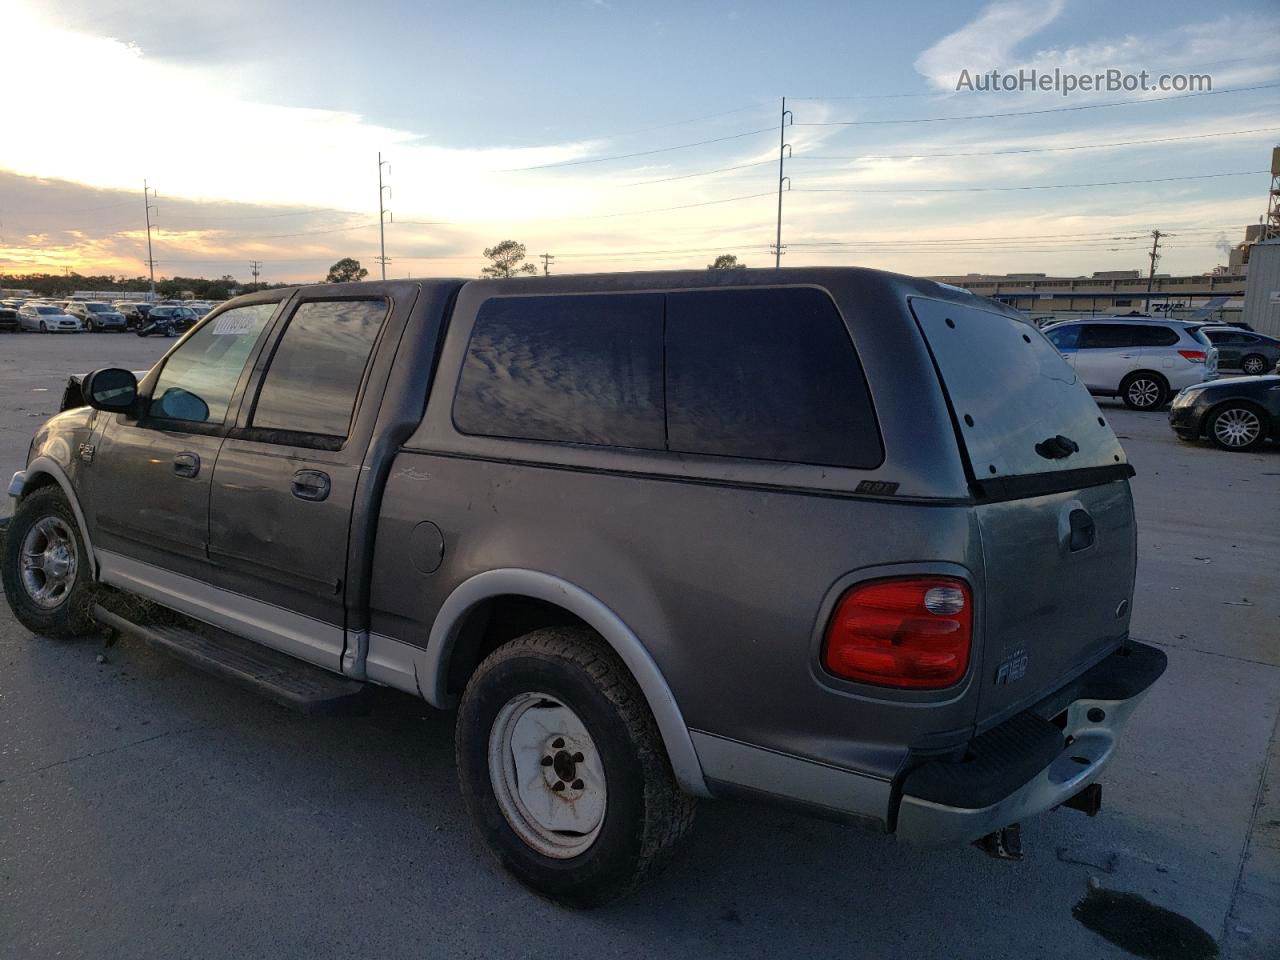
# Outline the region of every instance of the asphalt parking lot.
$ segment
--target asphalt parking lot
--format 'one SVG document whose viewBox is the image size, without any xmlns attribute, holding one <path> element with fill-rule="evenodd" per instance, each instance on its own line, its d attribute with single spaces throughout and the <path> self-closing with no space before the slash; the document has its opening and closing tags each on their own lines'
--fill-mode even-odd
<svg viewBox="0 0 1280 960">
<path fill-rule="evenodd" d="M 1025 861 L 999 863 L 971 849 L 923 851 L 854 829 L 738 802 L 703 804 L 692 840 L 671 870 L 633 899 L 594 913 L 570 914 L 536 899 L 498 872 L 470 835 L 456 785 L 450 719 L 401 694 L 380 691 L 369 715 L 356 718 L 300 718 L 130 640 L 54 642 L 32 637 L 0 606 L 0 958 L 346 957 L 743 957 L 1078 958 L 1134 956 L 1081 923 L 1072 908 L 1106 892 L 1136 894 L 1119 918 L 1138 956 L 1190 958 L 1214 955 L 1191 940 L 1161 946 L 1159 907 L 1202 928 L 1225 958 L 1280 958 L 1280 537 L 1280 447 L 1239 455 L 1175 441 L 1162 414 L 1140 414 L 1103 403 L 1135 466 L 1140 558 L 1132 633 L 1169 651 L 1170 669 L 1135 717 L 1105 783 L 1103 810 L 1095 820 L 1063 809 L 1024 824 Z M 88 334 L 75 336 L 0 335 L 0 476 L 20 468 L 33 429 L 57 406 L 66 373 L 107 365 L 147 367 L 172 341 Z"/>
</svg>

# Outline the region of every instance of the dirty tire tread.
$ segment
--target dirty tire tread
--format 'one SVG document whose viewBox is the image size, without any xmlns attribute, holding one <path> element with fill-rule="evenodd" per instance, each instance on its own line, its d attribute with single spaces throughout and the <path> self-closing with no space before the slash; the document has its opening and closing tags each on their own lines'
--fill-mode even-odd
<svg viewBox="0 0 1280 960">
<path fill-rule="evenodd" d="M 645 775 L 642 806 L 641 845 L 629 880 L 587 900 L 559 897 L 542 890 L 535 892 L 565 906 L 593 908 L 629 895 L 659 873 L 673 857 L 682 839 L 689 833 L 695 818 L 697 803 L 693 797 L 683 792 L 676 782 L 659 730 L 639 687 L 617 655 L 593 632 L 582 628 L 553 627 L 539 629 L 511 641 L 494 651 L 477 667 L 467 688 L 506 662 L 531 655 L 567 664 L 586 673 L 612 706 L 628 732 Z M 455 757 L 460 773 L 466 762 L 462 735 L 455 739 Z M 464 798 L 474 821 L 478 819 L 474 806 L 478 801 L 464 788 Z M 504 866 L 503 859 L 490 849 Z"/>
<path fill-rule="evenodd" d="M 0 560 L 0 574 L 6 599 L 17 620 L 34 633 L 50 637 L 67 638 L 92 633 L 96 628 L 91 612 L 93 594 L 89 559 L 77 520 L 61 489 L 55 486 L 45 486 L 27 495 L 18 504 L 3 542 L 3 556 Z M 72 532 L 77 551 L 77 580 L 66 603 L 53 610 L 44 610 L 24 601 L 25 593 L 18 575 L 18 555 L 27 531 L 33 522 L 53 512 L 66 522 Z"/>
</svg>

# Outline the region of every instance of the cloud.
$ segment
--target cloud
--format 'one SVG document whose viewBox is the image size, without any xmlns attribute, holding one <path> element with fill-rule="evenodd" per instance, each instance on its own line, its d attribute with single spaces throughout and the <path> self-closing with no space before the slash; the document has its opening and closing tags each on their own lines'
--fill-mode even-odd
<svg viewBox="0 0 1280 960">
<path fill-rule="evenodd" d="M 1065 8 L 1066 0 L 997 0 L 986 6 L 977 18 L 938 41 L 919 55 L 914 62 L 914 68 L 940 90 L 954 92 L 961 69 L 973 75 L 996 68 L 1005 68 L 1013 58 L 1014 51 L 1024 41 L 1054 22 Z"/>
</svg>

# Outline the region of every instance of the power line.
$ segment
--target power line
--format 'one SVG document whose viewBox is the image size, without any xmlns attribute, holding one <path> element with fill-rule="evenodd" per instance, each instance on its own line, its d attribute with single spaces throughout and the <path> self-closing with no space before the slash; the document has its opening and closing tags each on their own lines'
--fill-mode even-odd
<svg viewBox="0 0 1280 960">
<path fill-rule="evenodd" d="M 889 155 L 800 155 L 795 159 L 804 160 L 891 160 L 993 156 L 1072 151 L 1196 140 L 1256 133 L 1278 131 L 1280 127 L 1268 127 L 1194 135 L 1053 147 L 1034 148 L 1030 147 L 993 151 L 942 153 L 920 153 Z M 690 174 L 689 176 L 697 176 L 702 174 Z"/>
<path fill-rule="evenodd" d="M 917 118 L 901 118 L 847 121 L 828 121 L 797 124 L 808 127 L 853 126 L 944 122 L 1028 116 L 1099 109 L 1127 105 L 1186 100 L 1195 98 L 1240 93 L 1280 87 L 1280 82 L 1252 86 L 1159 97 L 1139 98 L 1102 103 L 994 113 Z"/>
<path fill-rule="evenodd" d="M 1083 188 L 1105 186 L 1146 184 L 1258 175 L 1269 171 L 1245 171 L 1211 174 L 1158 178 L 1062 184 L 1037 184 L 1033 185 L 953 188 L 841 188 L 829 187 L 797 188 L 796 192 L 811 193 L 852 193 L 857 194 L 894 193 L 952 193 L 1025 191 L 1047 189 Z"/>
</svg>

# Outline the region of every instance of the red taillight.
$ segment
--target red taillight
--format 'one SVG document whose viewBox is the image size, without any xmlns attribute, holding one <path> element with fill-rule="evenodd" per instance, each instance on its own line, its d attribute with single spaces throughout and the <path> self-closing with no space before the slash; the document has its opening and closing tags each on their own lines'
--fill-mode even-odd
<svg viewBox="0 0 1280 960">
<path fill-rule="evenodd" d="M 919 577 L 873 581 L 852 587 L 840 598 L 826 631 L 822 655 L 824 667 L 839 677 L 864 683 L 901 688 L 942 688 L 960 681 L 968 668 L 972 631 L 972 595 L 965 581 L 947 577 Z"/>
<path fill-rule="evenodd" d="M 1178 353 L 1184 358 L 1193 363 L 1205 363 L 1207 358 L 1206 352 L 1197 350 L 1179 350 Z"/>
</svg>

